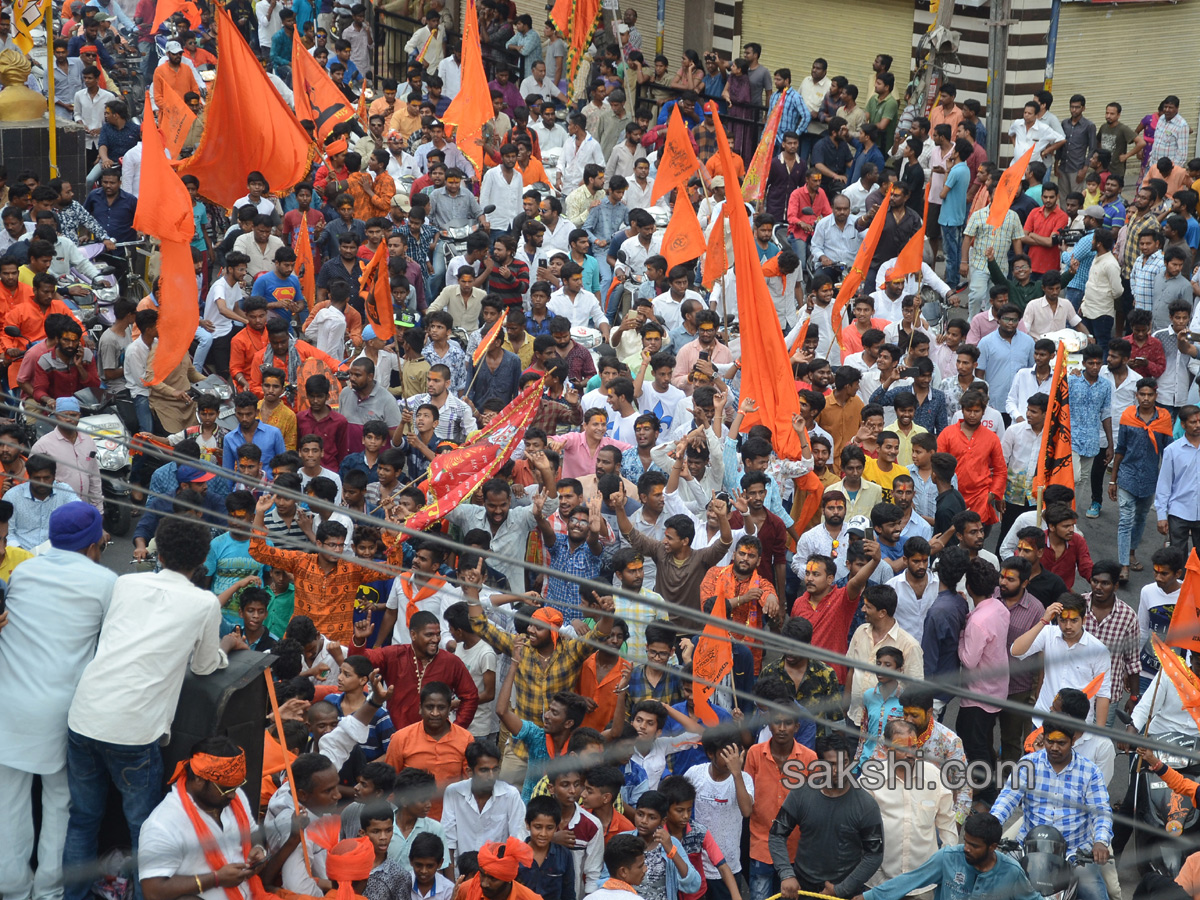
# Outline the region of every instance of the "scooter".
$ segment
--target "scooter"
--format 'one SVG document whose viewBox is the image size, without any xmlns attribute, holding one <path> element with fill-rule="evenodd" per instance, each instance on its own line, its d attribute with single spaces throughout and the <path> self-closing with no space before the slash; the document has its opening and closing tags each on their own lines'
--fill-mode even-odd
<svg viewBox="0 0 1200 900">
<path fill-rule="evenodd" d="M 229 383 L 219 375 L 211 374 L 201 381 L 192 385 L 189 392 L 195 399 L 204 394 L 210 394 L 216 396 L 220 403 L 218 414 L 217 425 L 227 431 L 232 431 L 238 428 L 233 401 L 233 390 Z"/>
<path fill-rule="evenodd" d="M 479 223 L 466 224 L 468 225 L 446 227 L 443 231 L 438 244 L 442 249 L 447 266 L 451 263 L 453 259 L 466 253 L 467 241 L 468 237 L 479 229 Z M 494 205 L 488 205 L 481 210 L 485 217 L 496 209 Z"/>
<path fill-rule="evenodd" d="M 102 478 L 102 492 L 105 503 L 103 526 L 111 535 L 121 537 L 128 533 L 131 525 L 132 507 L 129 484 L 132 462 L 129 444 L 130 432 L 125 423 L 125 416 L 134 416 L 131 399 L 123 401 L 118 396 L 105 391 L 99 395 L 88 387 L 75 393 L 75 398 L 79 401 L 82 415 L 78 427 L 94 439 L 97 447 L 97 460 Z M 117 407 L 124 401 L 130 406 L 124 413 Z"/>
<path fill-rule="evenodd" d="M 1017 860 L 1021 865 L 1033 889 L 1049 900 L 1075 900 L 1078 890 L 1076 869 L 1095 864 L 1090 850 L 1078 850 L 1073 857 L 1068 855 L 1066 841 L 1059 830 L 1049 825 L 1041 825 L 1030 830 L 1026 836 L 1024 842 L 1012 839 L 1001 840 L 999 850 Z"/>
</svg>

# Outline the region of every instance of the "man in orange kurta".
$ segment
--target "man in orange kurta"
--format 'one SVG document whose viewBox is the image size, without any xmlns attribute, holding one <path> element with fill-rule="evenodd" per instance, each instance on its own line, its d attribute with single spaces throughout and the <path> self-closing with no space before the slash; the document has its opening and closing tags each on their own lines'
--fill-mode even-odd
<svg viewBox="0 0 1200 900">
<path fill-rule="evenodd" d="M 354 217 L 365 222 L 374 217 L 386 217 L 390 214 L 391 202 L 396 190 L 394 182 L 386 170 L 390 156 L 386 150 L 378 150 L 362 163 L 366 170 L 353 173 L 349 175 L 349 193 L 353 199 L 354 209 Z"/>
<path fill-rule="evenodd" d="M 999 515 L 994 505 L 1001 505 L 1007 482 L 1007 467 L 999 439 L 994 432 L 981 424 L 985 405 L 982 393 L 968 390 L 961 399 L 963 419 L 944 429 L 938 439 L 938 451 L 953 455 L 957 461 L 958 488 L 968 508 L 979 514 L 985 526 L 999 522 Z"/>
<path fill-rule="evenodd" d="M 421 720 L 399 730 L 393 734 L 384 760 L 398 772 L 409 766 L 422 769 L 434 775 L 440 793 L 434 799 L 428 816 L 440 821 L 442 809 L 441 791 L 448 785 L 468 776 L 468 768 L 465 756 L 466 748 L 474 740 L 469 731 L 449 720 L 451 697 L 441 692 L 431 692 L 420 700 L 419 712 Z M 399 688 L 412 690 L 414 686 L 403 686 Z"/>
<path fill-rule="evenodd" d="M 156 68 L 153 80 L 153 93 L 155 104 L 161 106 L 164 101 L 162 90 L 164 85 L 169 85 L 181 97 L 190 92 L 200 92 L 202 89 L 191 66 L 183 61 L 183 48 L 178 42 L 172 41 L 167 44 L 167 61 Z"/>
</svg>

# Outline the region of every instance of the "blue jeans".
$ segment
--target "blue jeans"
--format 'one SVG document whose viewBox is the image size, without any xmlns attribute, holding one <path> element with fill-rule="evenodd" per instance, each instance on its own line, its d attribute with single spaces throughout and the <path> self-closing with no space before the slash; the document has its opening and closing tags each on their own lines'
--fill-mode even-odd
<svg viewBox="0 0 1200 900">
<path fill-rule="evenodd" d="M 1128 566 L 1131 556 L 1140 544 L 1144 531 L 1146 520 L 1154 499 L 1153 493 L 1141 499 L 1122 488 L 1118 488 L 1119 520 L 1117 541 L 1118 561 L 1122 566 Z"/>
<path fill-rule="evenodd" d="M 153 417 L 148 396 L 134 396 L 133 403 L 138 423 L 139 430 L 145 432 L 153 432 Z"/>
<path fill-rule="evenodd" d="M 780 881 L 774 866 L 751 858 L 749 865 L 750 900 L 765 900 L 780 892 Z"/>
<path fill-rule="evenodd" d="M 1114 316 L 1102 316 L 1095 318 L 1082 317 L 1082 321 L 1094 337 L 1103 354 L 1107 354 L 1108 345 L 1111 338 L 1114 321 Z"/>
<path fill-rule="evenodd" d="M 941 229 L 945 267 L 945 281 L 951 290 L 957 289 L 960 276 L 959 271 L 961 259 L 961 248 L 963 233 L 963 226 L 940 225 Z"/>
<path fill-rule="evenodd" d="M 1074 307 L 1077 313 L 1081 305 L 1084 293 L 1083 289 L 1066 287 L 1062 290 L 1064 294 Z"/>
<path fill-rule="evenodd" d="M 1078 900 L 1109 900 L 1109 895 L 1100 866 L 1090 864 L 1074 869 L 1077 881 L 1077 894 Z M 1107 865 L 1114 865 L 1111 861 Z"/>
<path fill-rule="evenodd" d="M 98 834 L 104 816 L 110 782 L 115 784 L 121 794 L 124 813 L 130 830 L 133 856 L 136 861 L 140 828 L 162 798 L 163 763 L 159 744 L 131 746 L 104 743 L 68 731 L 67 762 L 70 808 L 63 859 L 64 877 L 64 900 L 89 900 L 94 873 L 92 868 L 97 856 Z M 141 884 L 134 878 L 135 900 L 142 900 Z M 79 880 L 79 870 L 87 870 L 83 880 Z"/>
<path fill-rule="evenodd" d="M 969 271 L 968 305 L 968 318 L 972 317 L 989 305 L 990 276 L 986 268 L 981 270 L 971 267 Z"/>
</svg>

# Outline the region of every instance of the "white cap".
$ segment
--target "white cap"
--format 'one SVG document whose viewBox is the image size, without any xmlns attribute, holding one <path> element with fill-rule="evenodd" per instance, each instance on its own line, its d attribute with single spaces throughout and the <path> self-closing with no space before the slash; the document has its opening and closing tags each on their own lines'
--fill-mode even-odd
<svg viewBox="0 0 1200 900">
<path fill-rule="evenodd" d="M 628 33 L 630 29 L 629 26 L 623 23 L 619 23 L 617 27 L 618 34 L 623 34 Z"/>
<path fill-rule="evenodd" d="M 182 45 L 177 41 L 170 41 L 166 43 L 165 49 L 168 54 L 180 54 L 184 51 Z"/>
</svg>

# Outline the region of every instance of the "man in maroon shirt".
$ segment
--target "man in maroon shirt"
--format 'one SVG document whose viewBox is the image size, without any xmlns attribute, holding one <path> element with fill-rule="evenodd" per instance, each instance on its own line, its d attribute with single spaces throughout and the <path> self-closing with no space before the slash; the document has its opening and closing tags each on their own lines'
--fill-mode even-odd
<svg viewBox="0 0 1200 900">
<path fill-rule="evenodd" d="M 323 438 L 323 449 L 322 466 L 339 472 L 340 464 L 349 451 L 348 440 L 348 422 L 346 418 L 328 407 L 330 388 L 328 377 L 319 374 L 308 377 L 305 382 L 305 390 L 309 406 L 297 414 L 297 433 L 300 438 L 313 433 Z"/>
<path fill-rule="evenodd" d="M 881 551 L 878 543 L 864 541 L 863 548 L 868 554 L 868 560 L 857 572 L 853 572 L 844 587 L 836 587 L 837 566 L 832 556 L 810 555 L 805 567 L 805 583 L 807 590 L 794 603 L 790 614 L 808 619 L 814 627 L 812 645 L 844 655 L 847 651 L 850 627 L 861 593 L 880 561 Z M 833 665 L 839 680 L 844 682 L 847 670 L 845 666 Z M 846 552 L 848 547 L 835 547 L 835 552 Z"/>
<path fill-rule="evenodd" d="M 388 702 L 388 710 L 397 731 L 420 720 L 418 696 L 422 685 L 438 682 L 448 685 L 460 702 L 455 715 L 455 724 L 463 728 L 468 727 L 478 706 L 478 690 L 465 665 L 456 655 L 439 647 L 441 636 L 441 622 L 434 613 L 419 609 L 413 615 L 409 625 L 411 644 L 387 646 L 381 649 L 368 649 L 365 644 L 372 630 L 370 621 L 366 619 L 355 622 L 352 653 L 366 656 L 373 666 L 379 669 L 384 681 L 395 688 Z"/>
<path fill-rule="evenodd" d="M 73 319 L 64 324 L 55 349 L 42 355 L 35 366 L 33 379 L 34 399 L 51 408 L 58 397 L 70 397 L 85 387 L 99 392 L 100 384 L 96 361 L 92 351 L 82 346 L 82 329 Z"/>
<path fill-rule="evenodd" d="M 1025 236 L 1022 240 L 1030 260 L 1035 279 L 1040 279 L 1042 273 L 1060 268 L 1060 252 L 1053 242 L 1053 236 L 1068 225 L 1068 218 L 1064 210 L 1058 207 L 1058 187 L 1054 184 L 1046 184 L 1042 190 L 1042 206 L 1030 212 L 1025 221 Z"/>
</svg>

